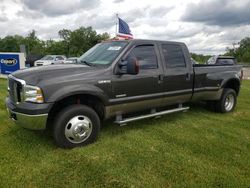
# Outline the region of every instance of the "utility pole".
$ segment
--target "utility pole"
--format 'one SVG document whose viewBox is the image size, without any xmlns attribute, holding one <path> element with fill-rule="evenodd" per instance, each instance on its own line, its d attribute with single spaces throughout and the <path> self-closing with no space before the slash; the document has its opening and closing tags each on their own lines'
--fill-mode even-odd
<svg viewBox="0 0 250 188">
<path fill-rule="evenodd" d="M 115 37 L 117 37 L 118 29 L 118 12 L 116 15 L 116 22 L 115 33 Z"/>
</svg>

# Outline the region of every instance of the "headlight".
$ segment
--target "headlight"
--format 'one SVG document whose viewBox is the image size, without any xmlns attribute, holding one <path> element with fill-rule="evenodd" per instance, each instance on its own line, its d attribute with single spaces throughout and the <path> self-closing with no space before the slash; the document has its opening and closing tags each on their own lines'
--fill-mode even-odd
<svg viewBox="0 0 250 188">
<path fill-rule="evenodd" d="M 27 85 L 25 85 L 24 92 L 24 100 L 27 102 L 42 103 L 44 102 L 44 100 L 43 96 L 42 91 L 39 87 Z"/>
</svg>

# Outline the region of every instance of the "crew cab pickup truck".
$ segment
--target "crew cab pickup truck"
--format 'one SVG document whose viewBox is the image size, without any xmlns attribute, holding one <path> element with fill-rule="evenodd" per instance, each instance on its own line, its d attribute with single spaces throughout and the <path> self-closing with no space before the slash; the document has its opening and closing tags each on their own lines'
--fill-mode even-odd
<svg viewBox="0 0 250 188">
<path fill-rule="evenodd" d="M 206 101 L 215 111 L 223 113 L 233 111 L 239 94 L 242 75 L 241 66 L 237 65 L 222 66 L 210 65 L 192 65 L 189 52 L 185 44 L 177 42 L 172 42 L 148 40 L 122 40 L 118 41 L 108 41 L 97 44 L 81 56 L 76 64 L 66 64 L 36 67 L 15 72 L 8 77 L 8 85 L 9 95 L 6 99 L 6 104 L 10 117 L 18 125 L 34 130 L 52 129 L 55 142 L 59 147 L 68 148 L 85 145 L 95 141 L 100 130 L 101 122 L 112 117 L 120 125 L 133 121 L 175 112 L 185 111 L 190 107 L 186 107 L 187 102 Z"/>
</svg>

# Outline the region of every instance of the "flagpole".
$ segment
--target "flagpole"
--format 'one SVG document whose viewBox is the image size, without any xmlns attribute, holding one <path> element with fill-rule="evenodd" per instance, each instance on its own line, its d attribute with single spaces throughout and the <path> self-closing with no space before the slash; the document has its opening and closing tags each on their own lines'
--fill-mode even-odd
<svg viewBox="0 0 250 188">
<path fill-rule="evenodd" d="M 118 14 L 116 14 L 116 22 L 115 33 L 115 37 L 117 37 L 118 29 Z"/>
</svg>

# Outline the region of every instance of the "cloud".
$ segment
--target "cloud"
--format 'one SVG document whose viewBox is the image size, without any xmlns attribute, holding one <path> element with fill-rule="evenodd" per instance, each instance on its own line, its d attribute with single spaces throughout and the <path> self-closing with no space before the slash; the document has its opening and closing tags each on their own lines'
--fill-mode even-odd
<svg viewBox="0 0 250 188">
<path fill-rule="evenodd" d="M 63 0 L 65 1 L 59 0 L 22 0 L 24 7 L 32 11 L 35 11 L 39 13 L 43 14 L 47 16 L 52 17 L 70 14 L 77 12 L 75 11 L 84 10 L 89 10 L 94 8 L 98 6 L 99 4 L 99 0 Z"/>
<path fill-rule="evenodd" d="M 194 24 L 186 23 L 185 24 L 181 23 L 177 23 L 173 24 L 174 23 L 170 23 L 164 26 L 148 26 L 144 33 L 147 37 L 147 38 L 151 38 L 159 40 L 181 40 L 184 38 L 194 37 L 196 35 L 202 32 L 203 31 L 203 27 L 194 27 Z"/>
<path fill-rule="evenodd" d="M 9 19 L 5 16 L 0 16 L 0 22 L 7 22 L 8 20 Z"/>
<path fill-rule="evenodd" d="M 125 1 L 123 0 L 115 0 L 112 2 L 116 3 L 120 3 Z"/>
<path fill-rule="evenodd" d="M 86 27 L 91 26 L 95 29 L 100 29 L 104 30 L 108 29 L 116 24 L 116 16 L 114 15 L 106 15 L 92 14 L 82 13 L 81 15 L 76 18 L 75 22 L 77 25 L 82 26 L 82 25 Z"/>
<path fill-rule="evenodd" d="M 7 35 L 19 35 L 26 36 L 32 29 L 36 30 L 39 38 L 44 40 L 51 39 L 59 40 L 58 31 L 65 28 L 66 29 L 74 30 L 82 26 L 85 27 L 91 26 L 99 33 L 107 32 L 113 37 L 115 34 L 116 13 L 129 24 L 131 30 L 135 38 L 165 40 L 185 42 L 192 52 L 208 54 L 217 54 L 225 52 L 225 48 L 247 36 L 250 36 L 250 20 L 248 8 L 250 4 L 250 0 L 202 0 L 190 0 L 182 1 L 160 0 L 153 1 L 151 0 L 136 1 L 132 0 L 53 0 L 0 0 L 0 28 L 3 28 L 0 33 L 1 39 Z"/>
<path fill-rule="evenodd" d="M 200 22 L 204 23 L 208 25 L 231 26 L 238 25 L 250 24 L 250 13 L 249 9 L 250 5 L 250 1 L 236 0 L 214 0 L 210 1 L 206 0 L 207 1 L 202 1 L 197 4 L 192 3 L 188 5 L 184 14 L 182 17 L 182 21 L 195 22 Z"/>
<path fill-rule="evenodd" d="M 162 6 L 160 7 L 158 7 L 150 9 L 149 14 L 150 16 L 155 17 L 161 17 L 165 15 L 170 12 L 173 8 L 173 6 L 168 7 Z"/>
<path fill-rule="evenodd" d="M 137 8 L 131 9 L 125 12 L 123 12 L 120 14 L 118 15 L 127 22 L 130 23 L 135 22 L 137 19 L 145 17 L 148 11 L 149 7 L 140 7 L 142 8 Z"/>
<path fill-rule="evenodd" d="M 37 19 L 45 17 L 43 16 L 45 15 L 41 13 L 30 9 L 26 7 L 23 7 L 23 9 L 18 11 L 16 14 L 16 15 L 24 18 L 28 18 Z"/>
<path fill-rule="evenodd" d="M 9 20 L 8 17 L 7 17 L 5 12 L 6 8 L 4 5 L 0 5 L 0 22 L 7 22 Z"/>
</svg>

